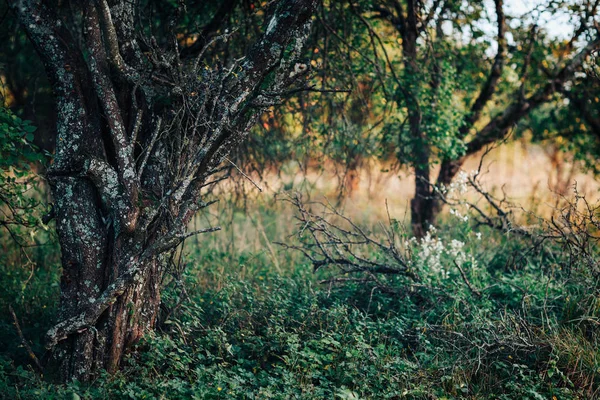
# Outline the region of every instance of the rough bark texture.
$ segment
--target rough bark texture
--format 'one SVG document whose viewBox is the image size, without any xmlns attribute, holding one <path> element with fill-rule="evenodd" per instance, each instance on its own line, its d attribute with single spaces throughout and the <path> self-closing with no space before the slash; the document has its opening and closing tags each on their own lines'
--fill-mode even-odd
<svg viewBox="0 0 600 400">
<path fill-rule="evenodd" d="M 56 153 L 48 175 L 52 187 L 63 268 L 58 323 L 47 333 L 47 347 L 54 352 L 50 363 L 63 379 L 89 380 L 100 369 L 117 370 L 127 348 L 155 326 L 160 304 L 160 286 L 168 255 L 187 235 L 186 226 L 196 211 L 206 205 L 201 191 L 232 149 L 242 141 L 262 111 L 280 100 L 285 88 L 294 84 L 308 68 L 296 62 L 309 31 L 316 0 L 283 0 L 276 3 L 268 17 L 264 32 L 246 54 L 231 65 L 220 65 L 210 56 L 210 45 L 228 35 L 207 40 L 209 32 L 203 32 L 203 44 L 181 49 L 172 30 L 163 41 L 140 35 L 137 2 L 97 0 L 82 2 L 56 2 L 25 0 L 11 3 L 43 62 L 55 93 L 57 114 Z M 223 20 L 221 8 L 216 20 Z"/>
</svg>

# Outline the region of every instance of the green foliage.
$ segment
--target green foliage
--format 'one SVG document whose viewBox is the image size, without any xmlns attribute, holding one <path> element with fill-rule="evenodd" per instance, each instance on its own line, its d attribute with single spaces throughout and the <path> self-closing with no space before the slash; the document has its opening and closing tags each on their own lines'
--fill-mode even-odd
<svg viewBox="0 0 600 400">
<path fill-rule="evenodd" d="M 43 163 L 46 156 L 36 147 L 32 144 L 34 133 L 36 129 L 29 121 L 25 121 L 4 108 L 0 108 L 0 206 L 3 210 L 3 215 L 0 221 L 1 227 L 9 232 L 15 241 L 20 241 L 19 232 L 15 231 L 21 228 L 34 228 L 43 225 L 40 220 L 39 210 L 40 206 L 39 200 L 28 192 L 35 192 L 37 175 L 32 170 L 33 165 Z M 34 237 L 35 231 L 29 230 L 28 234 Z"/>
<path fill-rule="evenodd" d="M 600 151 L 600 142 L 597 137 L 600 118 L 599 110 L 600 98 L 600 79 L 588 76 L 583 76 L 573 82 L 573 86 L 568 92 L 569 97 L 565 99 L 557 96 L 552 103 L 542 107 L 531 115 L 526 124 L 521 125 L 520 134 L 530 133 L 533 141 L 553 145 L 563 153 L 573 157 L 574 161 L 579 161 L 584 168 L 597 175 L 600 173 L 600 167 L 597 161 Z"/>
<path fill-rule="evenodd" d="M 3 356 L 22 362 L 28 358 L 26 353 L 15 345 L 20 342 L 8 314 L 8 306 L 12 305 L 18 315 L 24 317 L 24 334 L 34 339 L 33 348 L 41 353 L 44 345 L 40 341 L 39 329 L 52 319 L 57 305 L 60 270 L 56 267 L 58 260 L 58 249 L 50 230 L 41 220 L 42 216 L 46 211 L 43 201 L 43 188 L 40 184 L 40 179 L 35 170 L 45 162 L 46 156 L 32 144 L 33 136 L 36 128 L 4 108 L 0 108 L 0 285 L 2 292 L 0 299 L 0 312 L 7 317 L 0 319 L 0 348 L 6 349 Z M 31 336 L 32 331 L 38 334 Z"/>
<path fill-rule="evenodd" d="M 0 392 L 8 398 L 92 399 L 125 398 L 213 399 L 228 398 L 318 399 L 322 398 L 479 399 L 565 399 L 586 398 L 599 387 L 600 345 L 596 325 L 600 310 L 594 278 L 581 269 L 562 269 L 566 260 L 557 247 L 532 252 L 527 241 L 478 228 L 484 239 L 479 241 L 470 225 L 450 220 L 438 228 L 437 237 L 447 243 L 453 239 L 466 242 L 464 252 L 476 258 L 477 268 L 466 268 L 473 285 L 484 292 L 480 298 L 467 289 L 458 273 L 443 274 L 434 264 L 419 263 L 430 276 L 431 292 L 409 289 L 403 294 L 388 294 L 358 283 L 341 286 L 320 285 L 316 282 L 328 276 L 326 271 L 313 275 L 308 265 L 281 253 L 286 265 L 276 272 L 269 252 L 235 251 L 209 241 L 202 247 L 189 245 L 183 275 L 167 280 L 163 299 L 166 309 L 157 332 L 136 345 L 118 374 L 102 376 L 90 384 L 56 385 L 31 371 L 23 354 L 3 351 L 0 357 Z M 47 275 L 36 273 L 29 284 L 29 293 L 20 311 L 27 338 L 39 338 L 50 324 L 51 309 L 42 306 L 56 304 L 58 269 L 56 262 Z M 268 208 L 258 211 L 257 219 L 263 219 L 268 237 L 280 234 L 270 222 L 278 215 Z M 5 317 L 0 334 L 6 344 L 19 342 L 9 321 Z M 244 220 L 235 217 L 233 229 L 239 232 Z M 180 290 L 183 282 L 187 293 Z"/>
</svg>

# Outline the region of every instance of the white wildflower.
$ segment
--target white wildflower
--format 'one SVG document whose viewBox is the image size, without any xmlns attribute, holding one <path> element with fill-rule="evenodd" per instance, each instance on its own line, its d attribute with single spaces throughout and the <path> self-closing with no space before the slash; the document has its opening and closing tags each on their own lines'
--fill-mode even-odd
<svg viewBox="0 0 600 400">
<path fill-rule="evenodd" d="M 447 249 L 447 253 L 452 257 L 457 264 L 461 265 L 465 263 L 467 259 L 467 255 L 464 250 L 465 243 L 459 240 L 453 239 L 450 244 L 449 248 Z"/>
</svg>

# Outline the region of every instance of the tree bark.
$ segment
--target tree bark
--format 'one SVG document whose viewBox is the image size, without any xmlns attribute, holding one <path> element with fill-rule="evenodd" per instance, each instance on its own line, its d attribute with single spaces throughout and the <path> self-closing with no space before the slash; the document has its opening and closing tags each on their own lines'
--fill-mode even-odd
<svg viewBox="0 0 600 400">
<path fill-rule="evenodd" d="M 208 52 L 209 42 L 193 50 L 193 59 L 182 58 L 174 30 L 168 33 L 164 46 L 155 38 L 143 37 L 136 28 L 138 11 L 134 2 L 98 0 L 72 3 L 23 0 L 11 3 L 43 62 L 56 98 L 57 116 L 56 153 L 48 174 L 55 203 L 57 231 L 62 254 L 61 297 L 57 324 L 47 333 L 47 348 L 52 351 L 49 372 L 56 371 L 62 380 L 89 380 L 103 368 L 113 373 L 119 366 L 127 349 L 155 326 L 160 304 L 161 281 L 167 267 L 168 255 L 187 237 L 186 226 L 197 210 L 208 205 L 201 191 L 232 149 L 241 142 L 264 109 L 280 102 L 288 86 L 296 84 L 308 68 L 296 62 L 309 32 L 316 0 L 283 0 L 276 4 L 262 35 L 239 62 L 231 66 L 216 65 L 210 69 Z M 81 29 L 84 37 L 74 37 Z M 198 233 L 217 230 L 211 227 Z"/>
<path fill-rule="evenodd" d="M 398 88 L 402 98 L 398 98 L 397 103 L 401 102 L 403 98 L 408 110 L 408 122 L 413 144 L 414 159 L 412 160 L 415 174 L 415 194 L 411 202 L 411 223 L 413 234 L 419 238 L 424 236 L 427 228 L 431 221 L 430 208 L 431 196 L 430 173 L 430 164 L 431 147 L 426 134 L 422 128 L 422 113 L 418 95 L 418 87 L 421 83 L 413 81 L 418 74 L 417 45 L 417 40 L 419 36 L 417 2 L 413 0 L 407 0 L 406 15 L 400 2 L 394 2 L 397 21 L 395 25 L 403 40 L 403 57 L 405 72 L 409 77 L 407 86 Z"/>
</svg>

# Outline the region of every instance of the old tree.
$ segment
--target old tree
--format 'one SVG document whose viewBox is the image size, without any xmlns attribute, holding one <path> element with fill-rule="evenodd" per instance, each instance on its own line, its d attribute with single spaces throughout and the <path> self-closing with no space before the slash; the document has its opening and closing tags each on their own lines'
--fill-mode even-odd
<svg viewBox="0 0 600 400">
<path fill-rule="evenodd" d="M 127 347 L 154 327 L 160 303 L 160 285 L 167 257 L 188 234 L 186 228 L 193 215 L 206 204 L 202 190 L 213 182 L 229 152 L 243 140 L 263 110 L 279 101 L 289 86 L 298 84 L 308 68 L 298 59 L 310 27 L 316 0 L 283 0 L 269 3 L 261 13 L 264 24 L 246 35 L 245 51 L 234 54 L 241 46 L 227 46 L 227 41 L 236 40 L 237 31 L 220 28 L 224 13 L 233 2 L 224 1 L 210 22 L 194 31 L 178 32 L 181 19 L 194 20 L 182 1 L 160 17 L 167 20 L 157 23 L 158 14 L 147 15 L 145 1 L 95 0 L 77 2 L 22 0 L 10 4 L 43 62 L 55 96 L 57 117 L 55 157 L 47 173 L 55 203 L 55 218 L 62 254 L 63 271 L 58 322 L 47 334 L 47 347 L 52 350 L 52 365 L 57 366 L 63 379 L 89 379 L 98 369 L 116 370 Z M 213 50 L 216 45 L 226 49 L 225 56 Z"/>
</svg>

